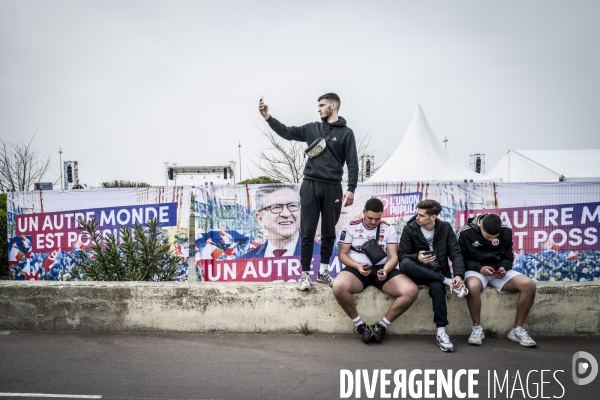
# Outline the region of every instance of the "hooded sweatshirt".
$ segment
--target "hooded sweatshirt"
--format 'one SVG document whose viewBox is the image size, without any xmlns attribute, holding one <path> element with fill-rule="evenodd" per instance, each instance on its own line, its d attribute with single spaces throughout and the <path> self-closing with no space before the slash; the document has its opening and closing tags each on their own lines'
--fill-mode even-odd
<svg viewBox="0 0 600 400">
<path fill-rule="evenodd" d="M 460 228 L 457 233 L 458 242 L 466 264 L 466 269 L 472 271 L 479 272 L 483 266 L 489 266 L 496 270 L 502 267 L 507 271 L 512 269 L 514 259 L 513 248 L 512 231 L 509 227 L 502 226 L 499 236 L 491 241 L 486 240 L 482 235 L 479 223 L 486 214 L 468 219 L 468 224 Z"/>
<path fill-rule="evenodd" d="M 288 127 L 271 116 L 267 121 L 272 130 L 284 139 L 305 142 L 309 147 L 317 138 L 325 138 L 331 131 L 331 138 L 327 141 L 326 148 L 322 153 L 315 157 L 307 160 L 303 173 L 305 179 L 334 184 L 341 184 L 344 164 L 348 165 L 348 191 L 354 192 L 358 182 L 358 162 L 355 138 L 352 130 L 346 126 L 346 120 L 338 115 L 338 120 L 330 124 L 325 121 L 309 123 L 298 127 Z"/>
</svg>

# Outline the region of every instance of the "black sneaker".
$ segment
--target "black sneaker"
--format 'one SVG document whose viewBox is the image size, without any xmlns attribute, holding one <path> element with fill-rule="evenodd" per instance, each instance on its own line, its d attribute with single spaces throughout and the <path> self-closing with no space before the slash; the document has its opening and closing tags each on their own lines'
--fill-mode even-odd
<svg viewBox="0 0 600 400">
<path fill-rule="evenodd" d="M 372 324 L 371 329 L 373 333 L 373 338 L 376 343 L 380 343 L 383 339 L 385 336 L 386 332 L 386 328 L 381 325 L 377 323 L 373 325 Z"/>
<path fill-rule="evenodd" d="M 363 343 L 368 343 L 373 337 L 373 332 L 370 326 L 367 325 L 363 322 L 362 324 L 356 327 L 355 326 L 355 331 L 359 333 L 361 335 Z"/>
</svg>

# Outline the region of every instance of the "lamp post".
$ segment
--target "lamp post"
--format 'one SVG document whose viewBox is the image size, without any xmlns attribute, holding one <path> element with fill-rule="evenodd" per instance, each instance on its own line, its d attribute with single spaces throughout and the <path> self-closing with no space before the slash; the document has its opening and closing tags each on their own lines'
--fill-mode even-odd
<svg viewBox="0 0 600 400">
<path fill-rule="evenodd" d="M 63 174 L 62 157 L 62 150 L 60 145 L 59 148 L 59 166 L 61 182 L 61 190 L 63 190 Z"/>
<path fill-rule="evenodd" d="M 241 153 L 241 143 L 240 141 L 238 145 L 239 151 L 239 165 L 240 169 L 239 180 L 237 181 L 242 181 L 242 170 Z"/>
</svg>

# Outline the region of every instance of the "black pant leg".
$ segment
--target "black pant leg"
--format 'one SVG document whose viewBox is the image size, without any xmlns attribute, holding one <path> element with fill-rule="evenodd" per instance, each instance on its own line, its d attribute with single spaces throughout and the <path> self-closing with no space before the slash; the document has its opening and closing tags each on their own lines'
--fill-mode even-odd
<svg viewBox="0 0 600 400">
<path fill-rule="evenodd" d="M 314 244 L 314 240 L 318 224 L 321 211 L 321 200 L 316 185 L 317 181 L 307 180 L 303 180 L 300 191 L 301 211 L 301 219 L 300 223 L 301 227 L 302 242 L 301 247 L 301 263 L 303 272 L 310 271 L 312 263 L 312 259 Z"/>
<path fill-rule="evenodd" d="M 406 275 L 416 284 L 425 285 L 429 285 L 429 294 L 432 300 L 432 303 L 434 315 L 434 322 L 437 327 L 448 325 L 447 315 L 446 294 L 446 289 L 443 283 L 445 277 L 441 273 L 430 270 L 422 266 L 416 262 L 410 259 L 403 259 L 399 267 L 400 272 Z"/>
<path fill-rule="evenodd" d="M 432 282 L 429 286 L 429 293 L 432 300 L 433 309 L 434 315 L 434 322 L 436 327 L 447 326 L 448 324 L 447 315 L 446 292 L 446 288 L 444 284 L 439 282 Z"/>
<path fill-rule="evenodd" d="M 322 186 L 324 195 L 321 212 L 321 248 L 320 252 L 321 256 L 321 263 L 329 263 L 332 254 L 336 236 L 336 232 L 335 229 L 341 213 L 343 192 L 341 185 L 331 184 L 321 182 L 317 182 L 318 185 Z"/>
<path fill-rule="evenodd" d="M 433 282 L 438 282 L 443 283 L 444 279 L 444 275 L 426 268 L 418 263 L 410 259 L 406 258 L 400 262 L 399 268 L 400 272 L 408 276 L 415 284 L 428 285 Z"/>
</svg>

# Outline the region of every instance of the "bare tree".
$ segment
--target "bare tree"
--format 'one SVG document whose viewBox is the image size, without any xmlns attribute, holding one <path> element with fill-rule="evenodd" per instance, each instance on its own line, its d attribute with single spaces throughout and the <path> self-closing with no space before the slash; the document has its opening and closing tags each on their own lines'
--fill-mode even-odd
<svg viewBox="0 0 600 400">
<path fill-rule="evenodd" d="M 2 192 L 13 191 L 26 191 L 31 189 L 34 183 L 39 183 L 44 176 L 48 173 L 51 168 L 51 155 L 45 156 L 30 147 L 36 134 L 34 134 L 30 141 L 26 144 L 22 142 L 15 144 L 9 143 L 0 138 L 0 189 Z"/>
<path fill-rule="evenodd" d="M 257 155 L 259 159 L 258 163 L 254 162 L 255 166 L 265 175 L 271 178 L 284 182 L 297 183 L 301 181 L 303 177 L 303 172 L 307 159 L 304 152 L 307 146 L 304 142 L 290 141 L 286 140 L 280 137 L 274 132 L 268 128 L 265 131 L 258 128 L 269 141 L 269 147 L 261 149 Z M 359 160 L 359 183 L 362 176 L 366 182 L 365 171 L 365 163 L 364 161 L 367 156 L 373 156 L 375 161 L 370 171 L 370 176 L 374 173 L 378 160 L 378 151 L 372 148 L 370 133 L 368 132 L 364 137 L 356 136 L 357 151 Z M 345 164 L 344 169 L 343 182 L 347 182 L 347 167 Z"/>
<path fill-rule="evenodd" d="M 286 140 L 280 137 L 270 129 L 260 130 L 269 142 L 269 147 L 261 149 L 257 155 L 259 159 L 258 163 L 253 162 L 258 169 L 265 175 L 271 178 L 284 182 L 293 183 L 297 183 L 302 180 L 304 167 L 306 162 L 306 158 L 304 152 L 305 144 L 301 142 Z"/>
</svg>

